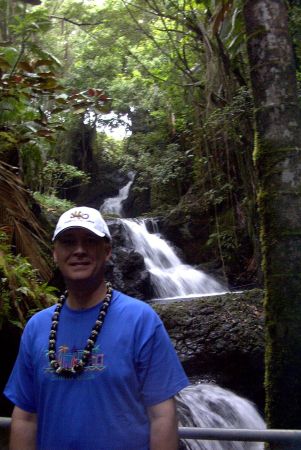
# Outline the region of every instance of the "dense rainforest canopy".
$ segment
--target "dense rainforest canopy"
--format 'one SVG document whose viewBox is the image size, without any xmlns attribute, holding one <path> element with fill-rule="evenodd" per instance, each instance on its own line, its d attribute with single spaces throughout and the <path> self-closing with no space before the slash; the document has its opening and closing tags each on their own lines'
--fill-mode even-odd
<svg viewBox="0 0 301 450">
<path fill-rule="evenodd" d="M 59 213 L 66 205 L 57 198 L 76 200 L 72 186 L 85 183 L 93 183 L 93 159 L 102 167 L 136 172 L 135 193 L 148 199 L 146 211 L 137 206 L 138 214 L 150 212 L 157 214 L 172 212 L 180 204 L 180 211 L 185 211 L 187 221 L 200 214 L 209 225 L 204 242 L 203 255 L 218 260 L 225 277 L 233 272 L 241 284 L 253 283 L 258 267 L 255 195 L 256 176 L 252 164 L 253 133 L 252 100 L 248 87 L 249 79 L 241 4 L 231 2 L 112 1 L 66 1 L 60 2 L 2 2 L 1 41 L 2 100 L 0 105 L 1 129 L 1 160 L 17 168 L 18 174 L 37 202 L 47 209 Z M 130 135 L 123 141 L 116 141 L 102 133 L 104 124 L 113 127 L 127 126 Z M 244 272 L 243 281 L 239 280 L 240 272 Z M 13 197 L 2 193 L 7 200 Z M 3 205 L 6 215 L 9 206 Z M 112 110 L 113 116 L 105 115 Z"/>
<path fill-rule="evenodd" d="M 187 232 L 178 235 L 178 239 L 186 242 L 187 259 L 195 265 L 210 260 L 232 287 L 262 285 L 260 265 L 261 259 L 257 205 L 258 171 L 253 162 L 254 136 L 254 99 L 247 44 L 246 2 L 239 0 L 32 0 L 0 0 L 2 14 L 0 20 L 0 170 L 0 255 L 1 285 L 0 324 L 8 318 L 21 328 L 31 313 L 54 299 L 54 289 L 45 283 L 51 278 L 50 236 L 49 223 L 73 202 L 86 201 L 95 206 L 96 199 L 90 196 L 91 186 L 100 186 L 99 199 L 116 194 L 120 185 L 114 183 L 114 174 L 124 181 L 130 171 L 135 173 L 131 209 L 139 215 L 155 215 L 162 218 L 168 231 L 173 223 Z M 298 83 L 301 77 L 300 66 L 301 5 L 299 1 L 275 2 L 271 0 L 257 3 L 286 4 Z M 107 126 L 118 132 L 122 126 L 128 130 L 124 140 L 116 139 L 104 132 Z M 196 237 L 193 250 L 187 244 Z"/>
</svg>

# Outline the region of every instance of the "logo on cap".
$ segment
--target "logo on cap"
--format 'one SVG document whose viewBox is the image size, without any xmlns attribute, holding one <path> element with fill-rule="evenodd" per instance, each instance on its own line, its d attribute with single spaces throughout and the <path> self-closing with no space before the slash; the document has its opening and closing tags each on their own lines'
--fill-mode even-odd
<svg viewBox="0 0 301 450">
<path fill-rule="evenodd" d="M 89 214 L 84 214 L 80 211 L 76 211 L 72 213 L 71 212 L 70 218 L 73 219 L 71 218 L 83 219 L 87 219 L 89 218 Z"/>
</svg>

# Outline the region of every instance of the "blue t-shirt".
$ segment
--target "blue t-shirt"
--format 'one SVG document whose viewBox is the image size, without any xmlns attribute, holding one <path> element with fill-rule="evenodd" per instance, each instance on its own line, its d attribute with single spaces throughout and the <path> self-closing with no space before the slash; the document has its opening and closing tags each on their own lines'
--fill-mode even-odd
<svg viewBox="0 0 301 450">
<path fill-rule="evenodd" d="M 161 320 L 151 307 L 145 303 L 127 296 L 117 291 L 113 291 L 113 297 L 102 329 L 95 344 L 90 362 L 83 373 L 76 378 L 66 379 L 55 374 L 49 365 L 48 354 L 48 342 L 54 306 L 41 311 L 31 318 L 26 326 L 22 336 L 19 354 L 4 393 L 14 404 L 26 411 L 38 414 L 38 450 L 145 450 L 149 448 L 149 423 L 146 408 L 170 398 L 189 384 L 185 374 Z M 72 310 L 65 304 L 61 311 L 56 341 L 57 359 L 66 367 L 71 367 L 75 358 L 80 358 L 98 314 L 100 304 L 84 311 Z"/>
</svg>

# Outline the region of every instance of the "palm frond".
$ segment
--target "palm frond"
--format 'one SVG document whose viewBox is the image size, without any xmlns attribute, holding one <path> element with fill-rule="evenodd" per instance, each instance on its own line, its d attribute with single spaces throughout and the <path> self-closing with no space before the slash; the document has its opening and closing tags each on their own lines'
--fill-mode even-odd
<svg viewBox="0 0 301 450">
<path fill-rule="evenodd" d="M 27 257 L 35 269 L 37 269 L 44 280 L 48 280 L 51 275 L 51 269 L 42 254 L 42 249 L 49 250 L 49 245 L 47 244 L 48 236 L 40 224 L 30 207 L 33 202 L 31 195 L 25 188 L 20 177 L 14 171 L 13 167 L 3 162 L 0 162 L 0 197 L 1 201 L 0 208 L 0 226 L 6 233 L 9 238 L 11 246 L 15 246 L 15 253 Z"/>
</svg>

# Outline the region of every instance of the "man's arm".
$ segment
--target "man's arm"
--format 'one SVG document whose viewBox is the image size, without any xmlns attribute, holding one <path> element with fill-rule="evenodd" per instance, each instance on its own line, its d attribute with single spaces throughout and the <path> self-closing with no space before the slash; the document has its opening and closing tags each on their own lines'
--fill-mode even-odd
<svg viewBox="0 0 301 450">
<path fill-rule="evenodd" d="M 176 403 L 173 397 L 161 403 L 152 406 L 148 408 L 148 412 L 150 423 L 150 450 L 178 450 L 178 425 L 176 407 Z"/>
<path fill-rule="evenodd" d="M 16 406 L 15 405 L 13 412 L 12 417 L 10 439 L 10 443 L 9 450 L 36 450 L 36 438 L 37 422 L 37 418 L 36 414 L 30 413 Z"/>
</svg>

